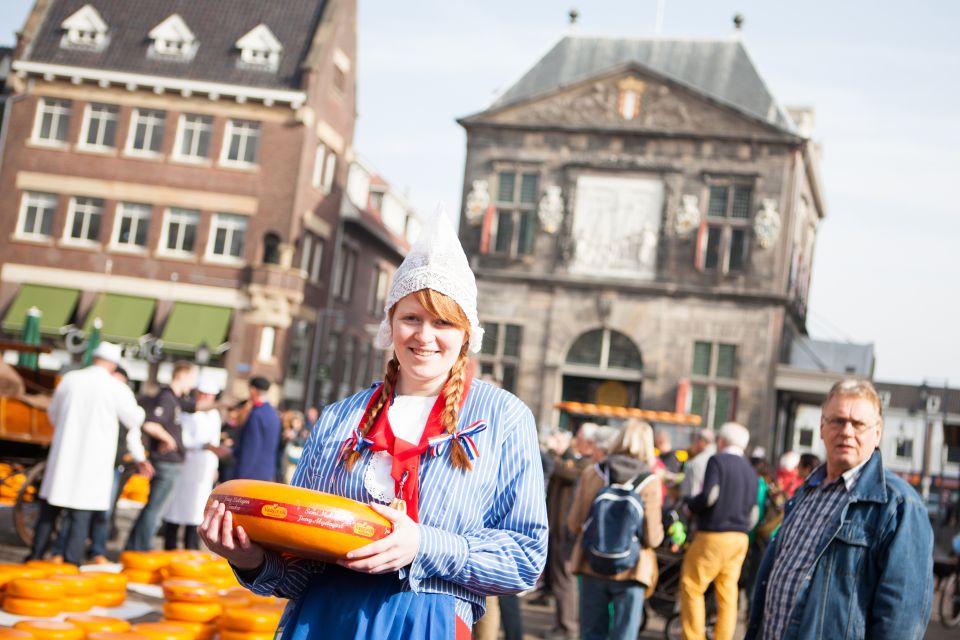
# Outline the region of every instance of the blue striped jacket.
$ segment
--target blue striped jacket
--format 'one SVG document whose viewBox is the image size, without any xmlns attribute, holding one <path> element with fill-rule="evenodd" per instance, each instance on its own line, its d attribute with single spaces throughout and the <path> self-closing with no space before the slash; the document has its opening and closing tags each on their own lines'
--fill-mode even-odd
<svg viewBox="0 0 960 640">
<path fill-rule="evenodd" d="M 460 429 L 480 419 L 487 421 L 487 429 L 473 437 L 480 454 L 470 471 L 460 471 L 449 463 L 449 449 L 439 457 L 423 455 L 420 466 L 419 491 L 420 547 L 412 564 L 399 573 L 411 591 L 455 595 L 457 614 L 468 624 L 484 615 L 484 596 L 518 592 L 533 587 L 545 564 L 548 536 L 543 477 L 534 418 L 529 409 L 513 394 L 474 379 L 457 423 Z M 328 492 L 363 502 L 372 500 L 363 485 L 363 474 L 372 454 L 367 449 L 351 473 L 337 462 L 341 447 L 359 422 L 376 386 L 327 407 L 310 435 L 292 480 L 293 485 Z M 312 580 L 323 580 L 323 563 L 267 552 L 266 563 L 254 582 L 244 584 L 254 592 L 296 599 Z"/>
</svg>

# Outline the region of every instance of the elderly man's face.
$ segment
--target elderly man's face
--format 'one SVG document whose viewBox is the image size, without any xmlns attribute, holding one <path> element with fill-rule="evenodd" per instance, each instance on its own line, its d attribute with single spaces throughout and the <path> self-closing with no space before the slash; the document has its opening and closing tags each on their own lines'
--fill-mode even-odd
<svg viewBox="0 0 960 640">
<path fill-rule="evenodd" d="M 882 431 L 882 420 L 873 402 L 865 398 L 836 396 L 822 410 L 820 433 L 826 449 L 827 473 L 831 480 L 868 459 L 879 444 Z"/>
</svg>

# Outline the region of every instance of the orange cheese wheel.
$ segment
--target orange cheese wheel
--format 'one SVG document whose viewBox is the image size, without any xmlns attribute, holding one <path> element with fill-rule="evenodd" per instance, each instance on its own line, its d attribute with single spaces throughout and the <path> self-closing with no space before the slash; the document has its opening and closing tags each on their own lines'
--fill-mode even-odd
<svg viewBox="0 0 960 640">
<path fill-rule="evenodd" d="M 163 608 L 164 616 L 169 619 L 177 621 L 202 622 L 209 622 L 215 619 L 221 614 L 223 610 L 221 605 L 215 602 L 193 602 L 169 601 L 164 603 Z"/>
<path fill-rule="evenodd" d="M 6 627 L 0 627 L 0 640 L 29 640 L 34 637 L 30 632 Z"/>
<path fill-rule="evenodd" d="M 93 596 L 96 606 L 108 608 L 119 607 L 126 601 L 126 590 L 123 591 L 100 591 Z"/>
<path fill-rule="evenodd" d="M 96 579 L 97 585 L 97 591 L 124 591 L 130 579 L 124 573 L 115 573 L 100 571 L 92 571 L 82 574 Z"/>
<path fill-rule="evenodd" d="M 216 486 L 208 501 L 218 500 L 232 513 L 234 522 L 244 528 L 251 539 L 269 548 L 308 558 L 331 559 L 341 558 L 348 552 L 388 535 L 392 530 L 392 524 L 365 504 L 347 498 L 278 483 L 250 480 L 232 480 Z"/>
<path fill-rule="evenodd" d="M 158 622 L 173 624 L 190 630 L 195 640 L 208 640 L 214 636 L 217 631 L 217 627 L 215 623 L 206 623 L 177 620 L 167 620 L 165 619 Z"/>
<path fill-rule="evenodd" d="M 213 575 L 204 578 L 204 581 L 218 589 L 225 589 L 239 586 L 239 582 L 234 575 L 224 576 Z"/>
<path fill-rule="evenodd" d="M 233 576 L 234 574 L 233 570 L 228 561 L 224 559 L 219 559 L 217 560 L 208 561 L 204 568 L 207 573 L 211 575 L 226 576 Z"/>
<path fill-rule="evenodd" d="M 67 617 L 65 621 L 73 624 L 83 629 L 86 634 L 94 632 L 106 631 L 111 632 L 125 632 L 131 630 L 131 625 L 128 621 L 123 619 L 104 616 L 90 615 L 77 615 Z"/>
<path fill-rule="evenodd" d="M 203 603 L 214 603 L 218 602 L 219 596 L 216 588 L 208 583 L 192 580 L 176 579 L 164 580 L 162 584 L 165 598 L 170 601 L 192 602 Z"/>
<path fill-rule="evenodd" d="M 96 632 L 88 633 L 87 640 L 151 640 L 149 636 L 130 631 L 126 632 Z"/>
<path fill-rule="evenodd" d="M 283 611 L 256 606 L 247 608 L 226 610 L 221 617 L 219 623 L 222 630 L 227 630 L 262 633 L 272 632 L 277 628 Z"/>
<path fill-rule="evenodd" d="M 260 604 L 274 605 L 281 602 L 276 596 L 266 596 L 252 593 L 247 591 L 249 599 L 253 605 L 262 605 Z M 281 606 L 285 606 L 285 602 L 283 602 Z"/>
<path fill-rule="evenodd" d="M 58 600 L 63 598 L 66 594 L 66 585 L 61 581 L 52 579 L 18 578 L 9 583 L 6 588 L 6 594 L 10 596 L 40 600 Z"/>
<path fill-rule="evenodd" d="M 93 595 L 79 596 L 70 596 L 68 595 L 60 600 L 60 607 L 63 612 L 84 612 L 88 611 L 96 605 L 95 598 Z"/>
<path fill-rule="evenodd" d="M 134 569 L 144 571 L 156 571 L 169 564 L 171 560 L 169 554 L 161 551 L 125 551 L 121 553 L 120 560 L 123 565 L 126 569 Z"/>
<path fill-rule="evenodd" d="M 59 600 L 36 600 L 27 598 L 23 598 L 7 595 L 3 601 L 3 609 L 9 613 L 24 616 L 45 617 L 56 616 L 61 612 Z"/>
<path fill-rule="evenodd" d="M 223 606 L 225 610 L 229 608 L 246 608 L 253 605 L 252 601 L 242 594 L 233 593 L 229 593 L 225 595 L 221 595 L 218 599 L 218 602 Z"/>
<path fill-rule="evenodd" d="M 188 578 L 195 579 L 204 578 L 208 575 L 205 568 L 208 563 L 206 560 L 176 560 L 171 562 L 168 568 L 170 575 L 179 578 Z"/>
<path fill-rule="evenodd" d="M 220 640 L 272 640 L 274 637 L 274 631 L 264 632 L 258 632 L 238 631 L 226 629 L 221 629 L 220 634 Z"/>
<path fill-rule="evenodd" d="M 66 586 L 66 596 L 84 596 L 93 595 L 97 590 L 97 578 L 82 574 L 75 575 L 66 575 L 52 576 L 51 579 L 61 582 Z"/>
<path fill-rule="evenodd" d="M 158 584 L 163 580 L 157 571 L 152 571 L 133 569 L 125 569 L 121 572 L 130 580 L 128 582 L 144 584 Z"/>
<path fill-rule="evenodd" d="M 193 635 L 189 628 L 172 623 L 140 623 L 133 626 L 133 632 L 147 636 L 152 640 L 193 640 Z"/>
<path fill-rule="evenodd" d="M 30 560 L 25 563 L 26 566 L 39 569 L 45 572 L 46 576 L 59 575 L 70 575 L 79 573 L 78 567 L 72 564 L 66 563 L 57 563 L 49 561 L 37 560 Z"/>
<path fill-rule="evenodd" d="M 45 640 L 83 640 L 85 633 L 81 628 L 71 623 L 61 621 L 49 620 L 26 620 L 15 623 L 14 628 L 23 630 L 33 634 L 34 638 Z"/>
<path fill-rule="evenodd" d="M 0 588 L 4 587 L 7 583 L 17 578 L 46 578 L 46 572 L 40 569 L 28 567 L 25 565 L 2 565 L 0 568 Z"/>
</svg>

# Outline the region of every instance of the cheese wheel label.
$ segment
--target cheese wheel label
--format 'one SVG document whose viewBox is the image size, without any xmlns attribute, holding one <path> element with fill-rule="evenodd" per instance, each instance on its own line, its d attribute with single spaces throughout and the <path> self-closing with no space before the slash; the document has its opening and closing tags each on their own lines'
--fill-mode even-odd
<svg viewBox="0 0 960 640">
<path fill-rule="evenodd" d="M 308 507 L 291 504 L 233 495 L 213 494 L 211 498 L 223 503 L 228 510 L 239 515 L 281 521 L 364 537 L 370 539 L 384 537 L 392 531 L 391 527 L 377 523 L 358 519 L 353 515 L 341 509 L 312 506 Z"/>
</svg>

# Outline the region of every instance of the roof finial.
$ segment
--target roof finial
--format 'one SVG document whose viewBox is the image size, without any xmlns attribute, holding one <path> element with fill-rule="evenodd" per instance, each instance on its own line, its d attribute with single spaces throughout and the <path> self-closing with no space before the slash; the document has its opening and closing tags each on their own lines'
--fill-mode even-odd
<svg viewBox="0 0 960 640">
<path fill-rule="evenodd" d="M 576 24 L 579 16 L 579 11 L 575 8 L 571 8 L 568 14 L 569 18 L 569 23 L 572 27 Z"/>
<path fill-rule="evenodd" d="M 733 21 L 736 31 L 742 31 L 743 26 L 745 19 L 743 15 L 738 13 L 733 17 Z"/>
</svg>

